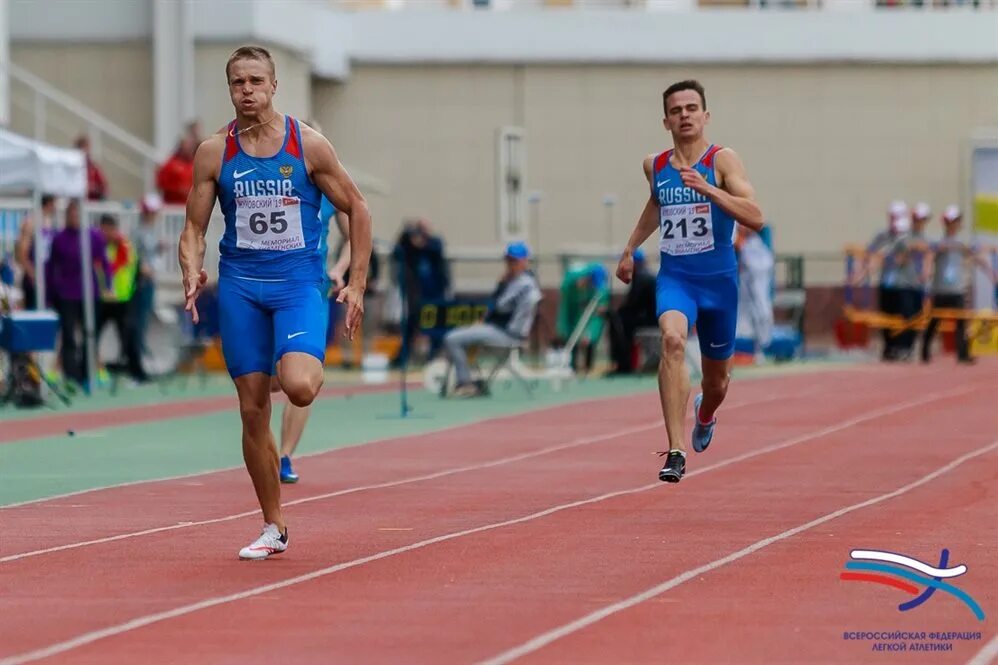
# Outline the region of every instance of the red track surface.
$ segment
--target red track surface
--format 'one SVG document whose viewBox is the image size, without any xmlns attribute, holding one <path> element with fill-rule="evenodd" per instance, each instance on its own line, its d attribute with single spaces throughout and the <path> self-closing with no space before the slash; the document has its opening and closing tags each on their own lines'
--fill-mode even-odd
<svg viewBox="0 0 998 665">
<path fill-rule="evenodd" d="M 953 369 L 941 364 L 933 368 L 891 367 L 734 384 L 728 405 L 770 399 L 763 404 L 722 409 L 716 442 L 707 453 L 690 457 L 687 479 L 675 487 L 655 483 L 664 434 L 656 428 L 618 437 L 613 433 L 658 419 L 654 395 L 564 407 L 437 433 L 343 450 L 301 460 L 303 483 L 286 490 L 286 501 L 484 463 L 589 437 L 586 444 L 437 478 L 359 491 L 289 507 L 292 547 L 280 558 L 261 563 L 237 562 L 234 553 L 259 529 L 257 515 L 0 562 L 0 657 L 29 652 L 115 626 L 108 636 L 60 653 L 51 662 L 348 663 L 446 663 L 484 661 L 558 627 L 796 526 L 903 487 L 998 439 L 995 364 Z M 922 486 L 787 537 L 565 636 L 522 658 L 537 663 L 864 663 L 897 662 L 897 655 L 871 651 L 872 641 L 844 641 L 844 631 L 981 631 L 983 640 L 953 642 L 953 652 L 905 653 L 904 662 L 963 663 L 994 634 L 998 584 L 998 449 L 992 448 Z M 193 520 L 214 519 L 254 509 L 250 485 L 242 473 L 224 472 L 197 478 L 124 487 L 0 511 L 4 556 Z M 914 611 L 900 613 L 896 606 L 912 596 L 887 586 L 839 580 L 851 548 L 899 551 L 932 562 L 944 546 L 970 571 L 954 583 L 980 602 L 989 618 L 979 623 L 962 603 L 942 591 Z M 325 570 L 350 561 L 349 568 L 202 609 L 188 609 L 131 630 L 124 622 Z M 582 501 L 588 503 L 358 563 L 364 557 Z M 717 466 L 782 442 L 785 447 Z"/>
</svg>

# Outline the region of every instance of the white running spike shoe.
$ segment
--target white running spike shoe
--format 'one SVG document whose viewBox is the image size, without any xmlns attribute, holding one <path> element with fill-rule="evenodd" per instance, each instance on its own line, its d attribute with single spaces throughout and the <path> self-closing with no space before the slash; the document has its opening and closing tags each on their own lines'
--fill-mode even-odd
<svg viewBox="0 0 998 665">
<path fill-rule="evenodd" d="M 287 531 L 282 535 L 276 525 L 271 523 L 267 523 L 264 528 L 259 538 L 248 546 L 240 550 L 239 554 L 239 558 L 245 560 L 262 560 L 272 555 L 284 552 L 288 546 L 288 538 Z"/>
</svg>

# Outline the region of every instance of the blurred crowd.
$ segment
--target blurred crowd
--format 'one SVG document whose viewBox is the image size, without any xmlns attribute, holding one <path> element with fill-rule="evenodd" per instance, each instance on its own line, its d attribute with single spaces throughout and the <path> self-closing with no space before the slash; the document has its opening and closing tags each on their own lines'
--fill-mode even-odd
<svg viewBox="0 0 998 665">
<path fill-rule="evenodd" d="M 852 280 L 854 285 L 862 285 L 871 274 L 877 275 L 877 304 L 881 313 L 897 316 L 910 321 L 928 308 L 966 310 L 970 303 L 967 294 L 975 265 L 981 267 L 994 281 L 995 275 L 991 264 L 978 245 L 960 238 L 964 213 L 955 205 L 949 205 L 939 213 L 941 233 L 930 228 L 930 223 L 934 216 L 930 204 L 921 202 L 910 208 L 905 202 L 897 201 L 889 205 L 886 228 L 876 234 L 866 248 L 864 260 Z M 882 359 L 887 362 L 906 361 L 914 358 L 920 330 L 911 325 L 902 330 L 883 329 Z M 932 317 L 921 333 L 920 357 L 923 362 L 931 361 L 934 340 L 941 321 L 940 317 Z M 972 363 L 966 331 L 967 320 L 958 317 L 955 321 L 955 343 L 958 362 Z"/>
<path fill-rule="evenodd" d="M 96 338 L 111 323 L 119 339 L 120 359 L 100 363 L 101 367 L 124 374 L 137 384 L 149 379 L 142 362 L 149 320 L 152 314 L 157 273 L 162 269 L 166 248 L 155 227 L 156 216 L 163 203 L 157 195 L 148 196 L 142 201 L 140 222 L 130 236 L 123 232 L 115 214 L 101 214 L 89 232 L 89 256 L 84 258 L 81 239 L 81 200 L 66 200 L 59 227 L 56 197 L 42 195 L 40 218 L 29 215 L 21 222 L 14 251 L 15 262 L 20 274 L 20 297 L 13 308 L 54 310 L 58 314 L 60 327 L 58 369 L 66 380 L 83 386 L 94 369 L 89 367 L 85 355 L 84 316 L 86 297 L 94 304 Z M 85 288 L 83 272 L 85 262 L 90 264 L 92 276 L 89 290 Z M 40 300 L 38 266 L 44 270 L 44 301 Z"/>
</svg>

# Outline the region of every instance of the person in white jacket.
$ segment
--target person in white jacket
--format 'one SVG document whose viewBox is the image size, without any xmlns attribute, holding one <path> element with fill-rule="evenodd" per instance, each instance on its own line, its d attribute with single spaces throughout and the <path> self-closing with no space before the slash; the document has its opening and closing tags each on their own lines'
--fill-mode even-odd
<svg viewBox="0 0 998 665">
<path fill-rule="evenodd" d="M 760 358 L 763 350 L 768 346 L 772 338 L 774 322 L 772 292 L 774 268 L 774 260 L 773 253 L 758 234 L 742 226 L 738 226 L 739 262 L 739 301 L 737 329 L 739 337 L 747 337 L 755 340 L 756 356 Z"/>
</svg>

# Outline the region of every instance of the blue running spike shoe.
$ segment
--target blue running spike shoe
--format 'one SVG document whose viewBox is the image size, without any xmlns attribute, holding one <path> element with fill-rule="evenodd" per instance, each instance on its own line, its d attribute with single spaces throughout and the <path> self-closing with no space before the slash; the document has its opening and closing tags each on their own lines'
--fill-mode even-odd
<svg viewBox="0 0 998 665">
<path fill-rule="evenodd" d="M 290 456 L 283 456 L 280 461 L 280 480 L 282 483 L 291 484 L 299 482 L 299 477 L 292 469 Z"/>
<path fill-rule="evenodd" d="M 705 451 L 711 442 L 716 422 L 716 416 L 710 423 L 705 425 L 700 423 L 699 413 L 700 407 L 703 400 L 703 393 L 697 395 L 694 401 L 694 426 L 692 432 L 692 447 L 698 453 Z"/>
</svg>

